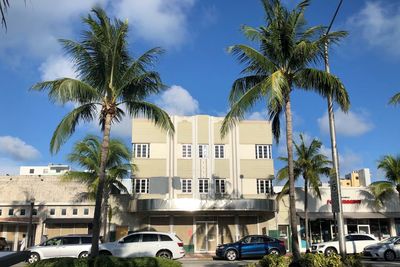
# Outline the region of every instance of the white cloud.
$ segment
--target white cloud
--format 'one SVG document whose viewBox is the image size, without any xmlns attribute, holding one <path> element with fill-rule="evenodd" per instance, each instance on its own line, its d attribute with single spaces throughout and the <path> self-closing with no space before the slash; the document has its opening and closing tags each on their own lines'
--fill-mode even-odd
<svg viewBox="0 0 400 267">
<path fill-rule="evenodd" d="M 193 98 L 187 90 L 182 87 L 177 85 L 173 85 L 167 90 L 161 94 L 160 98 L 156 100 L 156 104 L 158 105 L 166 111 L 171 115 L 191 115 L 195 114 L 199 112 L 199 104 L 197 100 Z"/>
<path fill-rule="evenodd" d="M 44 80 L 53 80 L 59 78 L 76 78 L 77 75 L 76 75 L 73 64 L 71 61 L 66 58 L 62 56 L 52 56 L 46 59 L 46 61 L 42 63 L 39 69 L 41 73 L 41 79 Z"/>
<path fill-rule="evenodd" d="M 400 51 L 397 46 L 400 42 L 400 6 L 393 3 L 374 1 L 368 1 L 360 11 L 349 19 L 348 23 L 355 29 L 354 32 L 359 32 L 361 35 L 367 42 L 370 46 L 383 48 L 392 54 L 400 55 Z"/>
<path fill-rule="evenodd" d="M 349 149 L 344 149 L 343 153 L 339 151 L 339 162 L 340 174 L 343 178 L 345 176 L 344 175 L 349 173 L 354 170 L 357 170 L 365 167 L 363 165 L 363 160 L 361 156 L 353 151 Z M 332 154 L 330 146 L 328 147 L 324 145 L 321 148 L 321 153 L 329 158 L 329 160 L 332 160 Z"/>
<path fill-rule="evenodd" d="M 337 109 L 335 112 L 335 121 L 336 133 L 347 136 L 358 136 L 363 134 L 371 130 L 374 126 L 369 120 L 368 116 L 365 112 L 361 112 L 358 114 L 354 112 L 350 111 L 347 113 L 342 112 L 341 110 Z M 328 115 L 327 111 L 323 116 L 317 120 L 319 125 L 320 130 L 325 133 L 329 133 L 329 128 Z"/>
<path fill-rule="evenodd" d="M 250 114 L 245 118 L 248 120 L 266 120 L 266 113 L 262 112 L 256 112 L 258 111 L 254 112 Z"/>
<path fill-rule="evenodd" d="M 0 136 L 0 153 L 4 156 L 11 158 L 18 161 L 30 160 L 34 160 L 38 158 L 40 155 L 39 151 L 31 145 L 27 144 L 22 140 L 16 137 L 8 136 Z"/>
<path fill-rule="evenodd" d="M 18 175 L 19 173 L 19 166 L 16 161 L 4 157 L 0 157 L 0 175 L 7 175 L 5 174 L 14 175 Z"/>
<path fill-rule="evenodd" d="M 196 0 L 145 0 L 123 0 L 114 4 L 117 16 L 123 19 L 127 18 L 134 29 L 134 33 L 146 40 L 164 45 L 171 46 L 182 43 L 186 38 L 188 34 L 187 23 L 188 12 L 193 6 Z"/>
</svg>

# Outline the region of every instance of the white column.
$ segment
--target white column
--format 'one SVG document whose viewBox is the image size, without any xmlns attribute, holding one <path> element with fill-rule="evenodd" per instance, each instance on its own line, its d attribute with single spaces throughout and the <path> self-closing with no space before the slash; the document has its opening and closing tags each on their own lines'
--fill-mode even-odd
<svg viewBox="0 0 400 267">
<path fill-rule="evenodd" d="M 16 251 L 17 251 L 18 247 L 18 243 L 19 231 L 19 226 L 17 223 L 15 230 L 14 237 L 14 241 L 13 250 Z"/>
</svg>

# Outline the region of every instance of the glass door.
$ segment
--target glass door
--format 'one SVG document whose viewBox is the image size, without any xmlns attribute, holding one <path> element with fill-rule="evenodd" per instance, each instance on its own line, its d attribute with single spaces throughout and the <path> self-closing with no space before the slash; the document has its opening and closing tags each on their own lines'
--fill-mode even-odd
<svg viewBox="0 0 400 267">
<path fill-rule="evenodd" d="M 217 243 L 217 223 L 215 222 L 196 222 L 196 246 L 195 250 L 199 252 L 204 252 L 215 251 Z"/>
</svg>

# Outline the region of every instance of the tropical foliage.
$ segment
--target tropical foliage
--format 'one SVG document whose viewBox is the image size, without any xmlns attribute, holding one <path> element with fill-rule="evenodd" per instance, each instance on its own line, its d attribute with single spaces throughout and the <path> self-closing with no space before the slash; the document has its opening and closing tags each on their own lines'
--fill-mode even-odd
<svg viewBox="0 0 400 267">
<path fill-rule="evenodd" d="M 399 195 L 400 200 L 400 155 L 394 156 L 390 155 L 386 155 L 378 161 L 378 169 L 380 169 L 385 173 L 385 177 L 387 181 L 379 181 L 371 183 L 369 186 L 370 189 L 375 198 L 376 202 L 379 206 L 383 206 L 383 201 L 393 194 L 396 190 Z"/>
<path fill-rule="evenodd" d="M 312 68 L 313 64 L 319 62 L 326 42 L 334 43 L 347 34 L 343 32 L 334 32 L 324 35 L 325 27 L 321 26 L 307 27 L 304 15 L 309 1 L 302 1 L 292 10 L 288 10 L 277 0 L 263 0 L 262 3 L 264 8 L 266 25 L 256 28 L 245 26 L 241 29 L 248 40 L 255 41 L 258 45 L 258 49 L 242 44 L 231 46 L 228 51 L 236 56 L 241 64 L 245 65 L 241 77 L 234 81 L 229 97 L 230 109 L 223 122 L 221 132 L 223 136 L 242 119 L 245 115 L 259 100 L 263 100 L 268 110 L 269 117 L 272 122 L 272 129 L 276 142 L 280 138 L 280 116 L 285 113 L 289 185 L 290 221 L 292 237 L 292 249 L 295 260 L 299 259 L 300 254 L 298 240 L 294 189 L 293 140 L 291 104 L 291 92 L 295 89 L 302 89 L 316 92 L 324 97 L 331 96 L 339 105 L 342 110 L 347 111 L 349 107 L 349 97 L 341 81 L 336 77 L 324 71 Z"/>
<path fill-rule="evenodd" d="M 5 11 L 6 13 L 8 6 L 9 8 L 9 0 L 1 0 L 0 3 L 0 8 L 1 20 L 1 24 L 5 27 L 7 27 L 7 24 L 5 16 Z"/>
<path fill-rule="evenodd" d="M 394 95 L 390 98 L 389 104 L 396 105 L 400 103 L 400 93 L 398 93 Z"/>
<path fill-rule="evenodd" d="M 76 68 L 78 79 L 64 78 L 37 83 L 33 86 L 34 90 L 42 91 L 46 90 L 51 101 L 62 104 L 69 102 L 75 103 L 75 108 L 65 116 L 57 127 L 50 142 L 50 148 L 53 153 L 57 152 L 73 133 L 80 122 L 87 122 L 97 119 L 103 133 L 99 174 L 93 225 L 92 257 L 98 255 L 98 247 L 101 207 L 104 186 L 106 178 L 106 164 L 108 156 L 111 125 L 119 122 L 126 112 L 129 116 L 142 116 L 152 121 L 158 126 L 172 134 L 175 130 L 167 113 L 155 105 L 146 101 L 148 96 L 159 93 L 164 87 L 158 73 L 151 69 L 154 65 L 156 59 L 164 51 L 159 48 L 154 48 L 135 59 L 129 54 L 127 41 L 128 25 L 127 21 L 123 22 L 117 19 L 111 20 L 102 8 L 93 8 L 94 17 L 90 14 L 82 20 L 88 29 L 82 32 L 82 41 L 60 40 L 63 47 L 72 60 Z"/>
<path fill-rule="evenodd" d="M 78 165 L 84 169 L 84 171 L 70 171 L 62 177 L 64 181 L 77 181 L 85 184 L 88 189 L 88 194 L 78 196 L 80 197 L 95 200 L 99 181 L 99 175 L 101 160 L 101 141 L 99 137 L 91 135 L 89 135 L 74 145 L 73 150 L 68 156 L 68 161 Z M 124 178 L 129 178 L 135 169 L 134 165 L 130 163 L 131 156 L 131 152 L 121 140 L 111 138 L 109 146 L 108 157 L 106 165 L 106 178 L 103 196 L 103 213 L 104 237 L 106 240 L 106 218 L 109 218 L 108 213 L 108 202 L 110 194 L 113 188 L 115 188 L 124 193 L 128 193 L 128 189 L 122 184 L 121 179 Z"/>
<path fill-rule="evenodd" d="M 300 134 L 300 143 L 293 142 L 295 149 L 294 171 L 295 179 L 296 181 L 299 177 L 303 177 L 304 181 L 304 190 L 305 194 L 304 203 L 305 221 L 306 247 L 309 250 L 310 239 L 309 241 L 308 218 L 308 189 L 311 188 L 315 195 L 321 200 L 321 196 L 319 188 L 321 184 L 320 176 L 329 176 L 331 171 L 331 161 L 324 155 L 320 153 L 322 142 L 316 139 L 312 140 L 308 146 L 305 140 L 303 134 Z M 288 167 L 287 165 L 277 172 L 277 179 L 281 181 L 283 180 L 287 180 L 282 190 L 277 197 L 278 202 L 283 196 L 283 195 L 288 193 L 289 189 L 288 172 Z M 279 159 L 287 163 L 289 161 L 284 157 L 280 157 Z"/>
</svg>

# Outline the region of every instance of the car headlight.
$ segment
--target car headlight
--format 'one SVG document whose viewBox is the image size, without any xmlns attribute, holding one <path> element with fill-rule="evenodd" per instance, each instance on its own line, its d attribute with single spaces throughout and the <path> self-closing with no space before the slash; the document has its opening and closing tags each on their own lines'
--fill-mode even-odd
<svg viewBox="0 0 400 267">
<path fill-rule="evenodd" d="M 321 248 L 325 247 L 325 245 L 320 245 L 317 247 Z"/>
<path fill-rule="evenodd" d="M 222 245 L 217 247 L 219 248 L 217 249 L 224 249 L 226 247 Z"/>
</svg>

